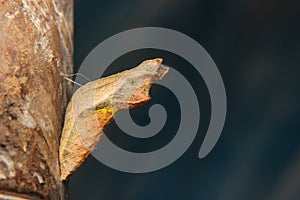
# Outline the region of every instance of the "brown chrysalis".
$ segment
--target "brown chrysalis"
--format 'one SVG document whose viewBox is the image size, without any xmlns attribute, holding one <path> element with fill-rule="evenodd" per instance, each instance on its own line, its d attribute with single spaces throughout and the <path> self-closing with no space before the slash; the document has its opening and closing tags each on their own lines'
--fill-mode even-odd
<svg viewBox="0 0 300 200">
<path fill-rule="evenodd" d="M 90 151 L 94 150 L 101 137 L 102 132 L 105 127 L 111 120 L 116 112 L 120 110 L 133 108 L 146 102 L 150 99 L 149 94 L 149 90 L 153 82 L 161 79 L 168 72 L 168 68 L 162 65 L 162 58 L 157 58 L 152 60 L 146 60 L 136 67 L 111 76 L 94 81 L 88 83 L 77 90 L 69 103 L 66 111 L 64 127 L 62 133 L 59 151 L 59 156 L 61 172 L 61 179 L 66 180 L 83 162 L 89 155 Z"/>
</svg>

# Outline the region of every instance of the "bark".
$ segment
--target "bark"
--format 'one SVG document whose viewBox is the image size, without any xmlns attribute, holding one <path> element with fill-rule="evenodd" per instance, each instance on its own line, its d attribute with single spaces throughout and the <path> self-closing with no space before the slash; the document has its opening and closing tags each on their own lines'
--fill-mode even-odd
<svg viewBox="0 0 300 200">
<path fill-rule="evenodd" d="M 62 78 L 61 73 L 70 74 L 73 68 L 72 58 L 73 50 L 73 0 L 40 0 L 0 1 L 0 109 L 0 199 L 65 199 L 65 190 L 60 178 L 60 170 L 58 156 L 59 144 L 63 118 L 65 108 L 71 93 L 71 84 Z"/>
</svg>

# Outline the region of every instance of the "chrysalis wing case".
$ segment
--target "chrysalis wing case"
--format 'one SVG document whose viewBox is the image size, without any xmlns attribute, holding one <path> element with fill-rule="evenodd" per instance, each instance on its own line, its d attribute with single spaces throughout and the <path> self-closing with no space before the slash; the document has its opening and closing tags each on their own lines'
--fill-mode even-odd
<svg viewBox="0 0 300 200">
<path fill-rule="evenodd" d="M 94 150 L 101 137 L 102 132 L 105 127 L 111 120 L 116 112 L 123 109 L 133 108 L 146 102 L 150 99 L 149 94 L 149 90 L 153 82 L 160 80 L 168 72 L 168 68 L 162 65 L 162 58 L 157 58 L 152 60 L 146 60 L 136 67 L 111 76 L 87 83 L 76 91 L 68 105 L 66 112 L 64 127 L 62 133 L 59 152 L 59 156 L 61 172 L 61 179 L 66 180 L 83 162 L 89 155 L 90 151 Z"/>
</svg>

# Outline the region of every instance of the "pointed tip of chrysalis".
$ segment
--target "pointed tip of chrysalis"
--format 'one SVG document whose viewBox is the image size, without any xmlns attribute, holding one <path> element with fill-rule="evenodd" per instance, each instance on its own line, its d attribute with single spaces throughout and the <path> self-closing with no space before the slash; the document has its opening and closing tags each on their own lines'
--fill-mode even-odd
<svg viewBox="0 0 300 200">
<path fill-rule="evenodd" d="M 140 72 L 138 73 L 142 75 L 145 74 L 150 74 L 153 76 L 153 80 L 150 82 L 154 82 L 158 80 L 161 80 L 169 70 L 169 67 L 163 64 L 163 59 L 161 58 L 153 58 L 155 59 L 151 59 L 143 61 L 136 69 L 136 70 Z"/>
<path fill-rule="evenodd" d="M 162 58 L 161 58 L 155 58 L 157 59 L 153 59 L 161 64 L 162 64 L 163 60 Z"/>
</svg>

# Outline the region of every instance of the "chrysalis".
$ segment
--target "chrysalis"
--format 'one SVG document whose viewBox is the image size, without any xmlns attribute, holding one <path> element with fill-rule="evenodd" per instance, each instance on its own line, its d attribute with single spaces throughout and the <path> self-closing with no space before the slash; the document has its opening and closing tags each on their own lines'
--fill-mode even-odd
<svg viewBox="0 0 300 200">
<path fill-rule="evenodd" d="M 104 78 L 94 81 L 88 83 L 77 90 L 69 103 L 66 111 L 64 128 L 63 129 L 60 143 L 59 154 L 61 173 L 61 179 L 66 180 L 83 162 L 89 155 L 90 151 L 94 150 L 101 137 L 102 132 L 105 127 L 112 119 L 115 113 L 119 110 L 133 108 L 146 102 L 150 99 L 149 94 L 149 90 L 153 82 L 161 79 L 168 72 L 168 68 L 162 65 L 162 58 L 157 58 L 152 60 L 147 60 L 143 62 L 135 68 Z"/>
</svg>

